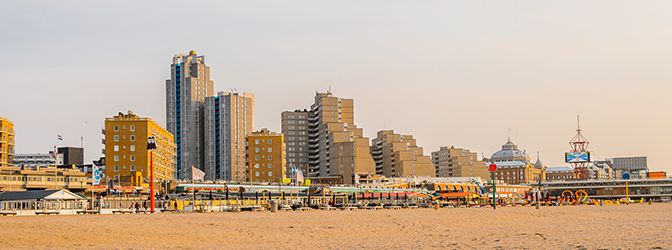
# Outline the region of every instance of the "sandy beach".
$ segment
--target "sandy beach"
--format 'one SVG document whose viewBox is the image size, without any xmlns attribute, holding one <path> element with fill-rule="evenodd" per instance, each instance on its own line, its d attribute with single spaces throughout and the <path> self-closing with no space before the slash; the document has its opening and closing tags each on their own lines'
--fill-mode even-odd
<svg viewBox="0 0 672 250">
<path fill-rule="evenodd" d="M 446 208 L 440 209 L 361 211 L 254 212 L 194 214 L 73 215 L 6 217 L 0 218 L 0 248 L 5 249 L 102 249 L 335 249 L 580 249 L 670 249 L 672 245 L 672 204 L 644 204 L 593 206 L 542 207 L 539 211 L 532 207 L 472 208 Z"/>
</svg>

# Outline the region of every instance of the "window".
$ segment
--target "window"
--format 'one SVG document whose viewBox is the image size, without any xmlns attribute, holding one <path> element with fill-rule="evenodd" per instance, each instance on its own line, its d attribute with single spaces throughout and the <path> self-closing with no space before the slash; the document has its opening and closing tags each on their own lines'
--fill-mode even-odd
<svg viewBox="0 0 672 250">
<path fill-rule="evenodd" d="M 255 160 L 259 161 L 257 160 L 259 160 L 259 156 L 257 156 L 259 155 L 255 156 Z"/>
<path fill-rule="evenodd" d="M 135 131 L 135 125 L 131 125 L 130 127 L 130 131 Z"/>
<path fill-rule="evenodd" d="M 119 131 L 119 126 L 118 125 L 114 125 L 114 131 L 117 132 Z"/>
<path fill-rule="evenodd" d="M 272 152 L 272 148 L 269 147 L 268 150 L 268 152 Z"/>
<path fill-rule="evenodd" d="M 119 145 L 114 145 L 114 150 L 115 152 L 119 151 Z"/>
<path fill-rule="evenodd" d="M 135 141 L 135 135 L 131 135 L 130 138 L 131 141 Z"/>
<path fill-rule="evenodd" d="M 257 146 L 255 149 L 255 152 L 259 153 L 257 152 L 259 152 L 259 148 Z"/>
<path fill-rule="evenodd" d="M 119 161 L 119 156 L 118 155 L 114 155 L 114 161 Z"/>
<path fill-rule="evenodd" d="M 119 170 L 119 166 L 117 165 L 114 166 L 114 171 L 118 172 Z"/>
<path fill-rule="evenodd" d="M 135 145 L 130 145 L 130 151 L 135 151 Z"/>
<path fill-rule="evenodd" d="M 268 157 L 269 162 L 271 159 L 272 161 L 272 156 L 270 154 Z"/>
<path fill-rule="evenodd" d="M 131 155 L 130 158 L 131 161 L 135 161 L 135 155 Z"/>
<path fill-rule="evenodd" d="M 257 138 L 255 141 L 256 146 L 257 145 L 259 144 L 259 140 Z"/>
<path fill-rule="evenodd" d="M 259 177 L 259 172 L 255 172 L 255 176 L 258 177 Z"/>
<path fill-rule="evenodd" d="M 130 171 L 135 171 L 135 165 L 131 165 L 130 167 Z"/>
<path fill-rule="evenodd" d="M 272 163 L 269 163 L 268 166 L 269 169 L 273 168 L 272 167 Z"/>
<path fill-rule="evenodd" d="M 268 144 L 272 144 L 272 139 L 268 139 Z"/>
<path fill-rule="evenodd" d="M 269 178 L 270 177 L 272 177 L 272 173 L 270 170 L 268 173 Z"/>
<path fill-rule="evenodd" d="M 119 141 L 119 136 L 118 135 L 114 135 L 114 141 L 117 142 Z"/>
</svg>

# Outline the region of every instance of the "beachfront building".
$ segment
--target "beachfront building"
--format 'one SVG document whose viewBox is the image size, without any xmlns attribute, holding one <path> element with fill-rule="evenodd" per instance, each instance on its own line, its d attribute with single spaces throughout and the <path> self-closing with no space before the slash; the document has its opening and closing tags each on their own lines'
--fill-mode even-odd
<svg viewBox="0 0 672 250">
<path fill-rule="evenodd" d="M 307 140 L 309 179 L 315 183 L 342 183 L 351 184 L 355 182 L 355 175 L 363 175 L 375 173 L 375 164 L 369 150 L 369 139 L 363 136 L 363 130 L 354 124 L 354 100 L 336 97 L 329 91 L 325 93 L 316 93 L 313 104 L 307 114 L 308 124 L 305 131 L 298 128 L 290 129 L 289 125 L 290 119 L 286 120 L 288 125 L 283 127 L 283 133 L 287 138 L 287 142 L 295 142 L 294 138 L 303 137 L 298 142 Z M 294 115 L 298 115 L 302 112 L 294 112 Z"/>
<path fill-rule="evenodd" d="M 436 170 L 437 177 L 479 177 L 485 180 L 490 180 L 491 176 L 489 171 L 484 161 L 479 161 L 477 158 L 477 153 L 471 152 L 467 149 L 443 146 L 439 150 L 431 153 L 431 158 Z"/>
<path fill-rule="evenodd" d="M 395 134 L 393 130 L 382 130 L 377 132 L 377 137 L 372 140 L 372 144 L 370 151 L 376 165 L 376 174 L 379 174 L 390 177 L 404 177 L 417 176 L 432 177 L 436 176 L 436 170 L 431 160 L 430 156 L 424 156 L 422 147 L 417 146 L 416 141 L 412 135 Z"/>
<path fill-rule="evenodd" d="M 246 150 L 247 174 L 249 182 L 255 182 L 278 183 L 281 179 L 285 178 L 285 146 L 284 137 L 282 133 L 271 132 L 266 129 L 263 129 L 257 132 L 252 132 L 246 139 Z"/>
<path fill-rule="evenodd" d="M 210 77 L 210 67 L 205 64 L 205 59 L 203 55 L 199 56 L 192 50 L 188 55 L 180 54 L 174 55 L 170 66 L 171 76 L 166 82 L 166 109 L 167 131 L 173 135 L 177 148 L 176 174 L 178 179 L 191 179 L 191 165 L 203 170 L 204 162 L 204 143 L 203 139 L 204 127 L 204 99 L 213 95 L 214 84 Z"/>
<path fill-rule="evenodd" d="M 146 186 L 142 183 L 148 183 L 150 175 L 150 151 L 146 149 L 148 137 L 154 137 L 156 142 L 156 148 L 153 152 L 154 182 L 168 181 L 176 179 L 176 146 L 173 140 L 173 135 L 149 118 L 143 118 L 136 115 L 131 111 L 126 114 L 120 113 L 114 117 L 105 119 L 104 140 L 106 165 L 105 174 L 117 183 L 123 186 Z"/>
<path fill-rule="evenodd" d="M 15 144 L 14 139 L 14 135 L 15 137 L 13 126 L 13 122 L 6 118 L 0 117 L 0 167 L 7 166 L 13 166 L 13 161 L 15 152 L 14 151 Z"/>
<path fill-rule="evenodd" d="M 308 169 L 308 162 L 309 158 L 308 153 L 308 118 L 311 113 L 305 109 L 304 110 L 284 111 L 281 115 L 282 132 L 285 136 L 286 152 L 286 169 L 290 169 L 294 167 L 301 169 Z"/>
<path fill-rule="evenodd" d="M 647 162 L 647 156 L 638 156 L 634 157 L 617 157 L 611 158 L 612 165 L 615 172 L 616 178 L 622 178 L 623 174 L 628 173 L 631 179 L 642 179 L 646 178 L 646 174 L 649 170 Z"/>
<path fill-rule="evenodd" d="M 560 167 L 547 167 L 546 172 L 545 181 L 563 181 L 570 180 L 574 179 L 574 171 L 571 167 L 567 166 L 564 166 Z"/>
<path fill-rule="evenodd" d="M 57 152 L 62 155 L 63 159 L 63 163 L 61 164 L 70 165 L 80 165 L 84 164 L 84 148 L 80 147 L 58 147 Z"/>
<path fill-rule="evenodd" d="M 250 93 L 224 92 L 218 92 L 216 96 L 205 98 L 204 111 L 205 116 L 204 125 L 205 164 L 203 170 L 205 173 L 205 180 L 214 181 L 236 181 L 241 182 L 247 180 L 246 171 L 246 163 L 245 138 L 254 131 L 254 95 Z"/>
<path fill-rule="evenodd" d="M 49 151 L 49 153 L 45 154 L 36 153 L 34 154 L 16 154 L 14 160 L 14 166 L 23 166 L 31 168 L 39 167 L 54 166 L 63 165 L 63 154 L 58 153 L 54 156 L 53 151 Z"/>
<path fill-rule="evenodd" d="M 76 192 L 82 192 L 88 188 L 87 179 L 86 175 L 82 172 L 75 168 L 62 168 L 34 166 L 36 167 L 15 166 L 9 167 L 0 167 L 0 191 L 15 191 L 38 190 L 67 189 Z"/>
<path fill-rule="evenodd" d="M 546 168 L 538 158 L 535 164 L 531 164 L 529 155 L 523 150 L 519 150 L 517 145 L 512 142 L 510 139 L 503 145 L 501 150 L 496 152 L 488 159 L 483 161 L 495 163 L 499 167 L 495 173 L 495 180 L 499 180 L 509 184 L 524 184 L 534 182 L 545 179 Z"/>
</svg>

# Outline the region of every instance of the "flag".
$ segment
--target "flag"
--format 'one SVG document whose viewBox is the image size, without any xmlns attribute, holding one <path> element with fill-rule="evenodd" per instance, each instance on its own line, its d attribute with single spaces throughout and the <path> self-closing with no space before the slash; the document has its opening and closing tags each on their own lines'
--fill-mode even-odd
<svg viewBox="0 0 672 250">
<path fill-rule="evenodd" d="M 304 179 L 304 178 L 303 174 L 301 170 L 298 170 L 297 172 L 296 179 L 298 184 L 303 183 Z"/>
<path fill-rule="evenodd" d="M 355 174 L 354 180 L 355 182 L 355 184 L 359 184 L 360 183 L 360 179 L 359 174 Z"/>
<path fill-rule="evenodd" d="M 192 166 L 192 181 L 194 181 L 198 180 L 203 181 L 205 173 L 199 169 Z"/>
<path fill-rule="evenodd" d="M 58 140 L 61 140 L 62 142 L 63 139 L 61 135 L 58 135 Z"/>
<path fill-rule="evenodd" d="M 99 185 L 100 181 L 101 180 L 99 167 L 94 164 L 93 163 L 92 178 L 93 185 Z"/>
</svg>

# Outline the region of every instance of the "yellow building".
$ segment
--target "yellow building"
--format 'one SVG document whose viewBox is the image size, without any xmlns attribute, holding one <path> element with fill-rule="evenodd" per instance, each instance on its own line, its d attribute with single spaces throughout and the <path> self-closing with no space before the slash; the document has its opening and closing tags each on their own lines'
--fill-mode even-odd
<svg viewBox="0 0 672 250">
<path fill-rule="evenodd" d="M 175 178 L 176 158 L 176 146 L 173 140 L 173 135 L 149 118 L 140 118 L 131 111 L 126 114 L 120 113 L 112 118 L 105 118 L 105 129 L 102 131 L 105 136 L 106 175 L 117 183 L 123 186 L 148 186 L 148 184 L 143 185 L 143 178 L 149 180 L 150 151 L 146 150 L 147 140 L 148 137 L 155 137 L 157 149 L 153 150 L 154 176 L 155 183 L 165 180 L 172 180 Z"/>
<path fill-rule="evenodd" d="M 277 183 L 280 178 L 285 178 L 285 146 L 283 133 L 270 132 L 266 129 L 262 129 L 261 131 L 253 132 L 246 137 L 246 148 L 247 168 L 248 182 L 260 182 Z"/>
<path fill-rule="evenodd" d="M 0 167 L 5 166 L 13 166 L 13 161 L 15 152 L 14 151 L 15 144 L 14 137 L 13 122 L 6 118 L 0 117 Z"/>
<path fill-rule="evenodd" d="M 479 177 L 484 180 L 490 180 L 491 175 L 484 161 L 477 161 L 477 153 L 471 151 L 466 149 L 442 146 L 439 151 L 432 152 L 432 161 L 436 169 L 437 177 Z"/>
<path fill-rule="evenodd" d="M 0 167 L 0 191 L 13 191 L 42 190 L 65 189 L 76 192 L 82 192 L 91 187 L 89 181 L 84 173 L 75 168 L 70 168 L 42 167 L 37 166 L 35 167 Z"/>
</svg>

